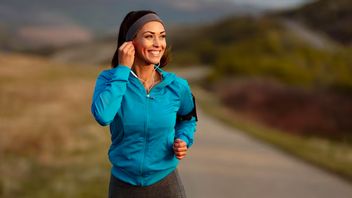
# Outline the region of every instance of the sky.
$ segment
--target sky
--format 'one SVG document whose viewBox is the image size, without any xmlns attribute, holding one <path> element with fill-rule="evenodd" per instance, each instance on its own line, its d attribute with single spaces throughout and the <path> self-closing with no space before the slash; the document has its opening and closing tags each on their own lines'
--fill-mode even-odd
<svg viewBox="0 0 352 198">
<path fill-rule="evenodd" d="M 228 0 L 237 3 L 252 5 L 261 7 L 265 8 L 276 9 L 288 7 L 298 5 L 304 2 L 307 2 L 307 0 Z"/>
</svg>

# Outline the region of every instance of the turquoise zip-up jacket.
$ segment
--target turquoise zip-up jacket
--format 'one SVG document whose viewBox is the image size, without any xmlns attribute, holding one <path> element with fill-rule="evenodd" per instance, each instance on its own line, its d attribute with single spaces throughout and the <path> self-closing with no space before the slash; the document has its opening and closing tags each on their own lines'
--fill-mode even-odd
<svg viewBox="0 0 352 198">
<path fill-rule="evenodd" d="M 110 161 L 112 165 L 111 173 L 117 178 L 127 183 L 137 186 L 148 186 L 161 180 L 175 169 L 179 162 L 175 155 L 172 147 L 175 139 L 179 138 L 186 142 L 188 149 L 193 144 L 196 127 L 196 120 L 194 116 L 189 120 L 180 121 L 176 122 L 176 115 L 185 115 L 193 110 L 194 105 L 191 91 L 187 81 L 170 72 L 167 72 L 159 68 L 157 70 L 162 74 L 162 81 L 156 85 L 147 93 L 143 85 L 135 76 L 131 74 L 131 69 L 123 65 L 118 65 L 117 67 L 102 71 L 99 75 L 97 79 L 92 101 L 91 110 L 94 117 L 99 124 L 103 126 L 110 125 L 111 140 L 112 142 L 108 152 Z"/>
</svg>

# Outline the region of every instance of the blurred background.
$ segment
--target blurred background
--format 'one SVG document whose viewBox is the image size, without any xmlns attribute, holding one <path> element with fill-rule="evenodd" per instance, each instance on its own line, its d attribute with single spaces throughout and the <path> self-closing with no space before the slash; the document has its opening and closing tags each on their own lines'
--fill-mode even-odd
<svg viewBox="0 0 352 198">
<path fill-rule="evenodd" d="M 203 114 L 214 117 L 250 135 L 342 178 L 347 182 L 352 181 L 352 9 L 352 0 L 266 0 L 213 0 L 152 0 L 148 1 L 92 0 L 59 1 L 47 0 L 1 0 L 0 6 L 0 197 L 106 197 L 110 166 L 107 155 L 110 139 L 108 128 L 99 126 L 90 113 L 91 100 L 96 78 L 100 71 L 108 68 L 117 43 L 117 31 L 124 16 L 131 10 L 148 9 L 156 11 L 166 23 L 167 41 L 172 51 L 172 62 L 164 70 L 173 71 L 189 80 Z"/>
</svg>

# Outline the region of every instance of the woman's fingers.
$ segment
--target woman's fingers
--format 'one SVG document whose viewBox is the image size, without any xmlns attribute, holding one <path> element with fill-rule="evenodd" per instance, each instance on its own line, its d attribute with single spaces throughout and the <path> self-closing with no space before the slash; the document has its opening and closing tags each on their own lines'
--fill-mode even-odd
<svg viewBox="0 0 352 198">
<path fill-rule="evenodd" d="M 174 152 L 175 151 L 185 151 L 187 150 L 187 146 L 185 142 L 179 139 L 176 139 L 173 145 Z"/>
<path fill-rule="evenodd" d="M 129 42 L 125 42 L 120 46 L 118 50 L 119 50 L 119 64 L 124 65 L 130 67 L 132 67 L 134 60 L 135 49 L 133 44 L 130 40 Z"/>
<path fill-rule="evenodd" d="M 185 147 L 173 147 L 174 151 L 179 152 L 187 151 L 187 147 L 183 146 Z"/>
<path fill-rule="evenodd" d="M 122 55 L 128 54 L 130 55 L 133 51 L 134 53 L 134 47 L 132 43 L 133 42 L 126 42 L 122 44 L 119 49 L 120 53 L 122 53 Z"/>
<path fill-rule="evenodd" d="M 186 155 L 187 154 L 183 154 L 177 155 L 176 153 L 176 158 L 181 159 L 183 159 Z"/>
<path fill-rule="evenodd" d="M 119 49 L 123 49 L 128 43 L 129 42 L 124 42 L 119 48 Z"/>
<path fill-rule="evenodd" d="M 188 148 L 187 147 L 186 141 L 185 143 L 184 141 L 180 139 L 176 139 L 173 146 L 174 153 L 175 151 L 176 158 L 180 159 L 179 160 L 184 158 L 186 156 Z"/>
<path fill-rule="evenodd" d="M 175 155 L 186 155 L 187 153 L 187 151 L 175 151 Z"/>
<path fill-rule="evenodd" d="M 185 151 L 181 152 L 176 152 L 175 154 L 178 156 L 183 156 L 187 154 L 187 152 Z"/>
<path fill-rule="evenodd" d="M 174 145 L 181 146 L 187 146 L 185 141 L 182 140 L 178 138 L 174 141 Z"/>
</svg>

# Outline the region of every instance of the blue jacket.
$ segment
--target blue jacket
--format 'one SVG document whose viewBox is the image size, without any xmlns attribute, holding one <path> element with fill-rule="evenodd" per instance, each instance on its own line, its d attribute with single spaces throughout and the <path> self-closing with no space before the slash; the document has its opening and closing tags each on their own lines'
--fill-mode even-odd
<svg viewBox="0 0 352 198">
<path fill-rule="evenodd" d="M 194 133 L 196 129 L 196 121 L 194 116 L 191 120 L 176 121 L 176 115 L 186 115 L 194 109 L 194 104 L 190 88 L 186 80 L 176 76 L 175 74 L 167 72 L 159 68 L 157 69 L 162 75 L 162 81 L 153 87 L 148 94 L 142 84 L 135 76 L 131 74 L 131 68 L 120 65 L 114 68 L 102 71 L 97 79 L 92 101 L 91 110 L 97 122 L 103 126 L 110 125 L 111 139 L 112 143 L 109 150 L 109 158 L 112 165 L 112 174 L 117 178 L 125 182 L 138 186 L 148 186 L 161 180 L 175 169 L 179 162 L 175 155 L 172 147 L 175 138 L 180 138 L 186 142 L 188 149 L 193 143 Z"/>
</svg>

